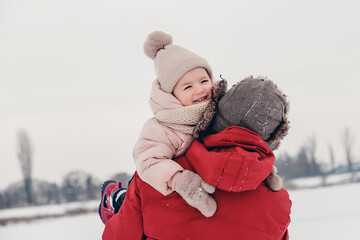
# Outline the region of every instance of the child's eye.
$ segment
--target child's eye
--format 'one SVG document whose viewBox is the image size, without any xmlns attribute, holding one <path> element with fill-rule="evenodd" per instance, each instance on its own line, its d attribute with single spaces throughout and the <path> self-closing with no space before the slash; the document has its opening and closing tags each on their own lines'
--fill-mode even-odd
<svg viewBox="0 0 360 240">
<path fill-rule="evenodd" d="M 186 90 L 188 89 L 191 88 L 191 86 L 187 86 L 183 89 Z"/>
<path fill-rule="evenodd" d="M 204 80 L 200 83 L 205 83 L 209 82 L 209 80 Z"/>
</svg>

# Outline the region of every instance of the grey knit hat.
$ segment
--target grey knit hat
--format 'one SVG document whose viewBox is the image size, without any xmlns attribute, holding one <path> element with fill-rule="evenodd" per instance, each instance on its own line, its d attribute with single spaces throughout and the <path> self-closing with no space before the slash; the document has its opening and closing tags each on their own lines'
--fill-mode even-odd
<svg viewBox="0 0 360 240">
<path fill-rule="evenodd" d="M 287 116 L 289 105 L 285 94 L 282 93 L 272 81 L 265 78 L 257 78 L 249 77 L 236 84 L 230 89 L 225 94 L 219 101 L 216 109 L 210 110 L 211 114 L 206 110 L 207 116 L 213 116 L 210 126 L 205 126 L 200 122 L 193 132 L 198 132 L 196 137 L 219 132 L 230 126 L 238 126 L 247 128 L 257 133 L 268 145 L 271 150 L 276 150 L 279 146 L 281 141 L 287 133 L 289 128 L 289 122 Z"/>
<path fill-rule="evenodd" d="M 212 69 L 206 60 L 200 57 L 194 53 L 190 51 L 179 46 L 173 44 L 172 36 L 160 31 L 156 31 L 149 34 L 144 44 L 144 51 L 146 55 L 150 58 L 154 60 L 155 70 L 157 78 L 160 83 L 161 88 L 166 92 L 171 93 L 177 82 L 185 73 L 195 68 L 200 67 L 204 67 L 209 75 L 210 79 L 213 79 Z"/>
</svg>

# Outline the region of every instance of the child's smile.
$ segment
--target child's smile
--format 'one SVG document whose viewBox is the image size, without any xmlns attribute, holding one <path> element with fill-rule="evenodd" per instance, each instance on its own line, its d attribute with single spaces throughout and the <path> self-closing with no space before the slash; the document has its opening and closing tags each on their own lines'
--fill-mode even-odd
<svg viewBox="0 0 360 240">
<path fill-rule="evenodd" d="M 208 100 L 208 98 L 209 100 L 208 95 L 206 95 L 202 97 L 193 101 L 194 103 L 194 104 L 203 102 Z"/>
<path fill-rule="evenodd" d="M 173 91 L 173 95 L 185 106 L 187 106 L 204 102 L 211 98 L 212 90 L 212 82 L 206 70 L 202 67 L 198 67 L 189 71 L 182 76 L 178 81 Z"/>
</svg>

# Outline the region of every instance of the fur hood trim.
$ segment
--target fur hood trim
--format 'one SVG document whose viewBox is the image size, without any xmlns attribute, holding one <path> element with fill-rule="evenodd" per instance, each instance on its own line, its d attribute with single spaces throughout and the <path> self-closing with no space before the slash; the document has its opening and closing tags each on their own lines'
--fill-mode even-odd
<svg viewBox="0 0 360 240">
<path fill-rule="evenodd" d="M 213 118 L 217 111 L 217 105 L 219 101 L 227 91 L 227 81 L 224 79 L 222 80 L 214 83 L 214 85 L 212 91 L 212 96 L 209 104 L 205 110 L 204 114 L 203 115 L 200 119 L 197 125 L 195 126 L 193 134 L 194 139 L 198 139 L 201 140 L 210 124 Z"/>
<path fill-rule="evenodd" d="M 280 145 L 281 141 L 288 133 L 288 131 L 290 127 L 290 122 L 287 117 L 289 112 L 289 102 L 286 98 L 288 97 L 283 93 L 282 93 L 284 97 L 286 100 L 284 111 L 283 119 L 281 123 L 277 129 L 272 133 L 270 137 L 266 142 L 271 150 L 273 151 L 278 149 Z M 283 92 L 277 87 L 279 86 L 275 85 L 277 89 L 281 92 Z"/>
</svg>

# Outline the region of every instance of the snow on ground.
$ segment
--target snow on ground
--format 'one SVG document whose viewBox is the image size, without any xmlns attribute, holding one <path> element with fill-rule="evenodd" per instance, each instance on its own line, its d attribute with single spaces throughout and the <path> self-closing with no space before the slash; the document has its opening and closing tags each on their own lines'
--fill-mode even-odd
<svg viewBox="0 0 360 240">
<path fill-rule="evenodd" d="M 340 185 L 329 187 L 298 190 L 289 192 L 293 203 L 291 216 L 292 220 L 289 230 L 291 239 L 299 240 L 306 239 L 325 239 L 329 240 L 350 239 L 359 239 L 359 232 L 358 228 L 360 221 L 360 183 L 354 184 Z"/>
<path fill-rule="evenodd" d="M 0 227 L 0 240 L 16 240 L 35 239 L 44 240 L 48 239 L 55 240 L 100 240 L 104 226 L 97 214 L 85 214 L 79 216 L 40 220 L 29 223 L 25 223 L 11 224 L 4 227 Z"/>
<path fill-rule="evenodd" d="M 325 184 L 326 185 L 342 184 L 354 182 L 358 182 L 360 178 L 360 172 L 354 172 L 352 173 L 334 174 L 326 176 L 326 177 L 319 176 L 303 178 L 289 180 L 289 184 L 290 183 L 298 188 L 304 188 L 317 187 Z"/>
<path fill-rule="evenodd" d="M 291 199 L 293 203 L 291 216 L 292 220 L 289 229 L 291 240 L 315 240 L 324 239 L 328 240 L 349 239 L 357 239 L 359 234 L 358 231 L 358 226 L 360 222 L 360 183 L 355 184 L 339 185 L 336 186 L 289 191 Z M 40 239 L 54 239 L 52 240 L 68 239 L 85 240 L 100 239 L 104 226 L 96 213 L 79 216 L 40 220 L 27 223 L 19 223 L 0 226 L 0 240 Z M 31 210 L 22 209 L 24 210 L 15 209 L 13 210 L 0 211 L 0 219 L 5 216 L 20 216 L 19 212 L 26 212 Z M 66 208 L 66 205 L 57 207 L 61 209 Z M 97 205 L 93 202 L 88 205 Z M 51 206 L 49 210 L 55 206 Z M 14 211 L 13 215 L 10 212 Z"/>
<path fill-rule="evenodd" d="M 11 209 L 0 210 L 0 219 L 4 218 L 21 217 L 39 216 L 46 215 L 56 215 L 63 214 L 69 211 L 81 208 L 84 209 L 97 209 L 98 205 L 99 205 L 99 201 L 88 201 L 86 202 L 75 202 L 58 205 L 33 206 L 31 207 Z"/>
</svg>

